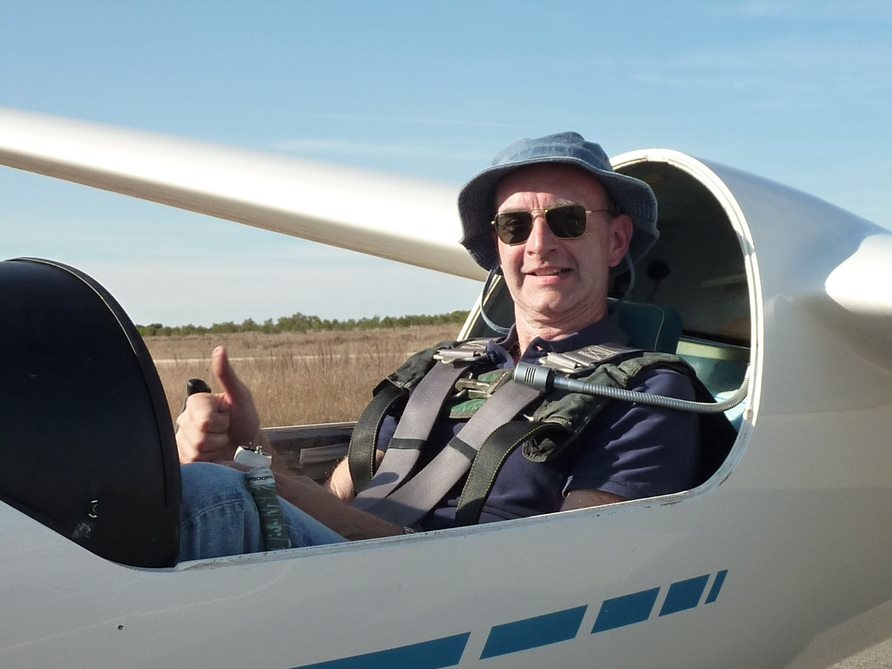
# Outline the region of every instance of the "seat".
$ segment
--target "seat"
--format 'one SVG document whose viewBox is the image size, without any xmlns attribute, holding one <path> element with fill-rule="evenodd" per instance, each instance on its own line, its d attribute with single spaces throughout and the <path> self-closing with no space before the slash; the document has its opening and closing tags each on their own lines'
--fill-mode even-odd
<svg viewBox="0 0 892 669">
<path fill-rule="evenodd" d="M 148 567 L 173 566 L 178 550 L 180 475 L 172 422 L 164 392 L 144 343 L 124 311 L 98 283 L 79 271 L 59 263 L 37 259 L 19 259 L 0 262 L 0 399 L 1 499 L 99 556 L 124 564 Z"/>
<path fill-rule="evenodd" d="M 673 309 L 649 303 L 642 303 L 610 299 L 609 304 L 610 311 L 617 314 L 621 328 L 630 336 L 629 345 L 636 348 L 674 354 L 683 330 L 680 316 Z"/>
</svg>

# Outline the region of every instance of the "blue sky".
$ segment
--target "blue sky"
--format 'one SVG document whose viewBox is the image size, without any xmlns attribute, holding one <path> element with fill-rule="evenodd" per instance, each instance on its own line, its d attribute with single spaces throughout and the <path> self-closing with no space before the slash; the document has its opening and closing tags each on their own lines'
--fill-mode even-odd
<svg viewBox="0 0 892 669">
<path fill-rule="evenodd" d="M 876 222 L 892 226 L 892 203 L 886 183 L 892 167 L 892 3 L 876 0 L 611 2 L 586 1 L 322 2 L 79 2 L 3 0 L 0 24 L 0 106 L 49 113 L 433 180 L 457 188 L 508 142 L 571 128 L 602 144 L 610 155 L 646 147 L 668 147 L 753 172 L 817 195 Z M 473 283 L 0 167 L 0 258 L 31 255 L 55 258 L 91 273 L 115 295 L 136 322 L 178 324 L 273 318 L 297 312 L 337 318 L 441 312 L 470 307 L 479 287 Z"/>
</svg>

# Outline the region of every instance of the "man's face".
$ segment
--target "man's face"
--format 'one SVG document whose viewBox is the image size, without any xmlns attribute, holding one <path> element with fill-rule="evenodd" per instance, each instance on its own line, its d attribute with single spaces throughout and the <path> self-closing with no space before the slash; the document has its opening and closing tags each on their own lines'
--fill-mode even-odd
<svg viewBox="0 0 892 669">
<path fill-rule="evenodd" d="M 500 262 L 507 285 L 515 303 L 517 317 L 532 326 L 542 325 L 570 332 L 601 319 L 605 315 L 609 268 L 618 265 L 627 251 L 632 232 L 632 223 L 628 216 L 596 211 L 613 208 L 610 198 L 598 181 L 582 170 L 562 165 L 543 165 L 523 168 L 511 173 L 500 182 L 496 195 L 497 212 L 543 210 L 567 204 L 579 204 L 594 212 L 587 216 L 585 233 L 574 239 L 558 238 L 550 229 L 542 211 L 535 211 L 531 234 L 524 243 L 509 245 L 496 238 Z"/>
</svg>

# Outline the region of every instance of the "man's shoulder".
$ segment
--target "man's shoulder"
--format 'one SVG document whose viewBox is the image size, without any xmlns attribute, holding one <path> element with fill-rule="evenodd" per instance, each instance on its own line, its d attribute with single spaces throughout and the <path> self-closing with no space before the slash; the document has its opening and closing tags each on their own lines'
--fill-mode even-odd
<svg viewBox="0 0 892 669">
<path fill-rule="evenodd" d="M 629 387 L 629 390 L 673 397 L 689 400 L 693 400 L 695 395 L 694 384 L 690 376 L 676 368 L 666 365 L 654 364 L 643 369 L 640 374 L 636 376 L 633 385 Z"/>
</svg>

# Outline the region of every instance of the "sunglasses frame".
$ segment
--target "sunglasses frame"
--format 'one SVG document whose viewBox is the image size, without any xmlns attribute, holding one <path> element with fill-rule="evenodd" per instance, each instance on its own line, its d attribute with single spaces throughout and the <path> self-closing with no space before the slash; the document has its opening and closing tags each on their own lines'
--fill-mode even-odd
<svg viewBox="0 0 892 669">
<path fill-rule="evenodd" d="M 537 214 L 541 214 L 545 219 L 551 233 L 560 239 L 578 239 L 584 235 L 587 228 L 587 218 L 589 214 L 603 212 L 618 215 L 616 208 L 588 210 L 581 204 L 571 202 L 548 208 L 542 208 L 526 210 L 511 210 L 497 213 L 491 222 L 498 238 L 503 243 L 510 246 L 514 246 L 526 243 L 533 229 L 533 225 Z M 566 209 L 578 209 L 585 213 L 581 232 L 577 235 L 561 235 L 553 228 L 553 223 L 549 218 L 549 213 Z M 529 215 L 528 228 L 524 237 L 517 241 L 510 242 L 503 238 L 501 229 L 498 222 L 501 217 L 510 214 L 525 214 Z"/>
</svg>

